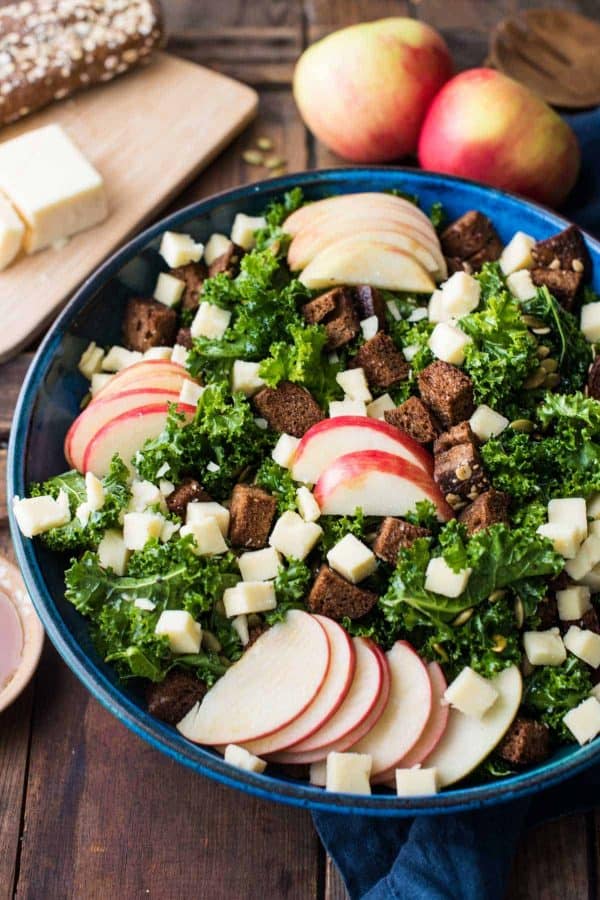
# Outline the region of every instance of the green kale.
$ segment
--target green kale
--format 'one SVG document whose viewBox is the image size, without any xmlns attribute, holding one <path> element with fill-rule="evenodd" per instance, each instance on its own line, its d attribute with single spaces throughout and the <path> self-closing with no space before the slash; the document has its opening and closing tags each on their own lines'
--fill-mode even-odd
<svg viewBox="0 0 600 900">
<path fill-rule="evenodd" d="M 269 354 L 261 363 L 259 373 L 269 387 L 276 387 L 281 380 L 290 381 L 301 385 L 310 391 L 322 408 L 327 409 L 329 402 L 334 399 L 341 399 L 343 392 L 336 380 L 336 376 L 343 367 L 338 363 L 330 363 L 324 352 L 327 336 L 325 329 L 319 325 L 304 325 L 294 323 L 289 326 L 286 340 L 273 343 L 270 347 Z"/>
<path fill-rule="evenodd" d="M 392 317 L 389 327 L 390 335 L 399 349 L 404 350 L 410 347 L 410 364 L 413 375 L 420 372 L 434 360 L 433 354 L 429 347 L 429 339 L 434 327 L 428 319 L 422 319 L 416 322 L 412 322 L 405 318 L 395 321 Z"/>
<path fill-rule="evenodd" d="M 303 193 L 301 187 L 296 187 L 285 193 L 282 199 L 271 202 L 265 211 L 266 226 L 255 233 L 257 250 L 262 250 L 273 246 L 277 241 L 279 253 L 286 253 L 291 238 L 283 231 L 282 226 L 286 218 L 305 204 Z"/>
<path fill-rule="evenodd" d="M 366 518 L 360 509 L 356 509 L 354 516 L 322 516 L 317 523 L 323 528 L 323 535 L 319 545 L 324 555 L 347 534 L 351 534 L 361 540 L 365 538 L 366 533 L 372 529 L 374 520 Z"/>
<path fill-rule="evenodd" d="M 439 231 L 443 228 L 447 221 L 447 213 L 443 205 L 439 200 L 433 203 L 429 213 L 429 217 L 434 228 Z"/>
<path fill-rule="evenodd" d="M 588 697 L 592 687 L 588 666 L 571 654 L 561 666 L 538 666 L 526 681 L 522 705 L 548 726 L 556 739 L 562 742 L 573 742 L 573 736 L 564 723 L 563 718 L 566 713 Z"/>
<path fill-rule="evenodd" d="M 274 461 L 271 457 L 267 455 L 260 466 L 255 477 L 255 484 L 262 488 L 277 498 L 277 505 L 279 515 L 288 510 L 295 511 L 297 507 L 296 496 L 299 484 L 293 480 L 291 472 Z"/>
<path fill-rule="evenodd" d="M 286 566 L 281 566 L 274 581 L 274 585 L 277 602 L 277 607 L 273 610 L 265 613 L 265 620 L 268 625 L 272 625 L 282 620 L 289 609 L 305 609 L 304 599 L 308 593 L 312 579 L 312 573 L 306 562 L 293 558 L 289 558 Z"/>
</svg>

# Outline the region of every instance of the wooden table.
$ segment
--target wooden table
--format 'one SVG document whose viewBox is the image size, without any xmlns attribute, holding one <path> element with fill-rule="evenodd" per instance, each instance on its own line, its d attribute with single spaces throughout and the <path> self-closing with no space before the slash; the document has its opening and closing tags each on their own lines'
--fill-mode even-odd
<svg viewBox="0 0 600 900">
<path fill-rule="evenodd" d="M 319 845 L 308 813 L 247 797 L 195 775 L 148 747 L 99 706 L 68 670 L 51 646 L 47 646 L 35 683 L 12 708 L 0 716 L 0 900 L 16 897 L 36 900 L 97 900 L 153 897 L 162 900 L 240 900 L 259 897 L 340 900 L 346 895 L 341 881 Z M 310 137 L 297 115 L 290 88 L 294 62 L 304 46 L 339 26 L 389 15 L 411 15 L 441 29 L 460 68 L 481 64 L 485 57 L 489 29 L 505 14 L 537 2 L 470 0 L 271 0 L 165 0 L 171 50 L 254 84 L 261 94 L 260 116 L 254 125 L 206 171 L 178 202 L 178 206 L 226 188 L 266 176 L 264 171 L 244 164 L 240 155 L 259 135 L 269 135 L 291 171 L 341 163 Z M 590 813 L 541 827 L 523 837 L 508 897 L 530 900 L 595 899 L 599 890 L 599 816 Z M 0 369 L 0 479 L 3 483 L 7 439 L 16 396 L 32 354 L 25 354 Z M 0 499 L 0 551 L 12 557 L 3 495 Z M 598 15 L 598 0 L 564 1 L 548 4 Z M 201 96 L 190 101 L 202 105 Z"/>
</svg>

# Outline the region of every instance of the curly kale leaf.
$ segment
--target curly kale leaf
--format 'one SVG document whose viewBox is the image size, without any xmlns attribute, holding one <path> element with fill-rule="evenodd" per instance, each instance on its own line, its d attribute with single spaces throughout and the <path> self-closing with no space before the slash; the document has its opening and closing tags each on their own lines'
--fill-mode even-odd
<svg viewBox="0 0 600 900">
<path fill-rule="evenodd" d="M 361 510 L 358 508 L 353 516 L 322 516 L 317 523 L 323 528 L 323 535 L 321 539 L 320 547 L 324 555 L 347 534 L 351 534 L 360 540 L 364 540 L 366 534 L 373 526 L 375 520 L 366 518 Z"/>
<path fill-rule="evenodd" d="M 428 319 L 422 319 L 416 322 L 412 322 L 405 318 L 397 321 L 390 317 L 389 324 L 390 335 L 398 348 L 402 351 L 406 350 L 410 355 L 411 373 L 417 374 L 433 361 L 434 357 L 429 345 L 429 339 L 433 330 L 434 326 Z"/>
<path fill-rule="evenodd" d="M 286 253 L 292 236 L 286 234 L 282 227 L 287 217 L 305 204 L 302 188 L 296 187 L 290 191 L 286 192 L 280 200 L 271 201 L 265 213 L 266 224 L 264 228 L 258 230 L 255 235 L 256 247 L 259 250 L 276 247 L 279 254 L 282 255 Z"/>
<path fill-rule="evenodd" d="M 281 566 L 274 581 L 274 585 L 277 602 L 277 607 L 273 610 L 265 613 L 265 621 L 269 626 L 283 620 L 287 611 L 291 609 L 301 609 L 305 608 L 304 600 L 308 593 L 312 579 L 312 572 L 305 562 L 291 557 L 285 566 Z"/>
<path fill-rule="evenodd" d="M 262 488 L 277 498 L 278 513 L 281 514 L 288 510 L 296 511 L 297 505 L 296 496 L 299 484 L 293 480 L 291 472 L 277 463 L 270 457 L 265 457 L 256 474 L 255 481 L 256 485 Z"/>
<path fill-rule="evenodd" d="M 526 681 L 522 705 L 548 726 L 557 740 L 564 742 L 573 742 L 573 736 L 563 721 L 565 714 L 589 696 L 592 685 L 588 666 L 571 654 L 561 666 L 538 666 Z"/>
<path fill-rule="evenodd" d="M 301 385 L 310 391 L 322 408 L 326 409 L 331 400 L 343 397 L 343 392 L 336 380 L 336 376 L 342 369 L 341 363 L 330 363 L 324 352 L 327 336 L 325 329 L 319 325 L 302 325 L 294 323 L 289 326 L 286 340 L 273 343 L 270 347 L 269 354 L 261 363 L 259 373 L 269 387 L 276 387 L 280 381 L 287 380 Z"/>
</svg>

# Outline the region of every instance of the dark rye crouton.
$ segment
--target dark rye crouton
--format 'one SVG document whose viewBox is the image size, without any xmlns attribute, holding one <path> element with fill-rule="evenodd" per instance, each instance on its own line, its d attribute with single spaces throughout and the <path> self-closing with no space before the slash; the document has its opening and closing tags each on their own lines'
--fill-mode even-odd
<svg viewBox="0 0 600 900">
<path fill-rule="evenodd" d="M 600 400 L 600 356 L 596 357 L 589 370 L 587 382 L 587 392 L 588 396 L 596 400 Z"/>
<path fill-rule="evenodd" d="M 485 261 L 496 261 L 500 256 L 503 248 L 500 240 L 489 218 L 477 210 L 473 210 L 466 213 L 446 228 L 443 232 L 440 239 L 443 252 L 447 259 L 450 273 L 463 269 L 469 272 L 478 271 Z"/>
<path fill-rule="evenodd" d="M 435 441 L 433 447 L 434 454 L 439 454 L 445 452 L 455 446 L 463 444 L 470 444 L 475 448 L 479 446 L 479 442 L 470 425 L 469 421 L 464 421 L 443 432 Z"/>
<path fill-rule="evenodd" d="M 361 320 L 376 316 L 378 320 L 379 330 L 385 330 L 386 326 L 386 306 L 382 296 L 379 290 L 368 285 L 359 285 L 354 288 L 354 294 L 359 315 Z"/>
<path fill-rule="evenodd" d="M 546 286 L 550 292 L 567 311 L 571 310 L 584 279 L 583 272 L 566 271 L 558 269 L 542 268 L 535 268 L 531 270 L 531 279 L 536 287 Z"/>
<path fill-rule="evenodd" d="M 326 350 L 332 351 L 340 348 L 356 338 L 360 331 L 359 318 L 354 305 L 352 293 L 349 288 L 337 287 L 317 297 L 302 307 L 302 312 L 308 324 L 320 324 L 324 326 L 327 336 Z"/>
<path fill-rule="evenodd" d="M 487 490 L 489 486 L 478 451 L 470 444 L 459 444 L 440 454 L 436 455 L 434 459 L 434 479 L 443 493 L 448 504 L 455 510 L 464 508 L 469 500 L 474 500 L 482 493 Z"/>
<path fill-rule="evenodd" d="M 184 521 L 186 517 L 188 503 L 193 502 L 210 502 L 212 498 L 203 488 L 200 483 L 192 478 L 186 478 L 180 484 L 176 486 L 174 491 L 166 498 L 166 502 L 169 512 L 178 516 Z"/>
<path fill-rule="evenodd" d="M 424 369 L 418 377 L 418 384 L 421 397 L 425 404 L 432 409 L 444 428 L 448 428 L 470 418 L 474 410 L 474 396 L 472 380 L 458 368 L 440 360 L 436 360 Z"/>
<path fill-rule="evenodd" d="M 177 668 L 170 671 L 162 682 L 148 685 L 146 697 L 149 713 L 159 719 L 173 725 L 181 721 L 193 706 L 202 700 L 208 689 L 205 683 L 199 680 L 194 676 Z"/>
<path fill-rule="evenodd" d="M 161 346 L 173 346 L 177 327 L 177 314 L 175 310 L 153 299 L 139 298 L 130 298 L 127 303 L 123 324 L 123 338 L 125 346 L 131 350 L 144 352 L 152 347 Z"/>
<path fill-rule="evenodd" d="M 440 427 L 432 413 L 418 397 L 411 397 L 394 409 L 384 411 L 384 417 L 386 422 L 404 431 L 417 442 L 423 444 L 429 444 L 436 438 L 440 431 Z"/>
<path fill-rule="evenodd" d="M 552 593 L 542 598 L 538 604 L 536 612 L 539 619 L 538 630 L 544 631 L 556 626 L 558 623 L 558 608 L 556 598 Z"/>
<path fill-rule="evenodd" d="M 314 613 L 325 615 L 335 620 L 340 620 L 346 617 L 353 619 L 358 619 L 364 616 L 373 608 L 377 601 L 377 594 L 350 583 L 326 565 L 322 565 L 318 572 L 307 599 L 307 604 L 310 610 Z"/>
<path fill-rule="evenodd" d="M 550 732 L 548 727 L 543 723 L 534 720 L 519 716 L 513 722 L 497 749 L 498 755 L 507 762 L 519 766 L 540 763 L 550 755 Z"/>
<path fill-rule="evenodd" d="M 208 272 L 204 263 L 200 262 L 194 262 L 170 270 L 171 275 L 185 283 L 185 288 L 182 297 L 181 305 L 183 309 L 195 311 L 199 304 L 199 296 L 201 292 L 204 280 L 208 277 Z"/>
<path fill-rule="evenodd" d="M 324 418 L 323 412 L 310 393 L 304 388 L 290 382 L 283 381 L 275 388 L 264 388 L 255 395 L 252 402 L 260 416 L 264 418 L 272 429 L 278 432 L 286 433 L 299 438 L 303 436 L 308 429 Z"/>
<path fill-rule="evenodd" d="M 591 268 L 591 259 L 582 234 L 576 226 L 572 225 L 564 230 L 544 240 L 536 242 L 531 252 L 536 267 L 578 272 L 587 276 Z"/>
<path fill-rule="evenodd" d="M 587 610 L 579 620 L 561 621 L 562 631 L 567 632 L 570 626 L 574 625 L 582 629 L 591 631 L 597 634 L 600 634 L 600 620 L 595 607 L 592 607 Z"/>
<path fill-rule="evenodd" d="M 352 367 L 363 367 L 370 388 L 377 390 L 386 390 L 405 380 L 409 374 L 409 366 L 403 356 L 397 349 L 391 337 L 380 330 L 375 336 L 364 343 L 360 348 L 351 363 Z"/>
<path fill-rule="evenodd" d="M 239 273 L 241 260 L 245 253 L 244 249 L 237 245 L 231 240 L 228 249 L 211 263 L 208 268 L 208 276 L 213 277 L 219 274 L 225 274 L 233 278 Z"/>
<path fill-rule="evenodd" d="M 460 513 L 459 520 L 466 528 L 468 534 L 470 535 L 499 523 L 508 524 L 508 510 L 509 498 L 507 494 L 495 490 L 491 488 L 479 496 Z"/>
<path fill-rule="evenodd" d="M 396 565 L 398 553 L 401 548 L 409 548 L 418 538 L 430 536 L 430 532 L 426 529 L 412 524 L 404 520 L 387 516 L 382 522 L 373 546 L 373 551 L 377 557 L 391 565 Z"/>
<path fill-rule="evenodd" d="M 180 328 L 176 335 L 175 344 L 181 345 L 187 349 L 191 349 L 193 345 L 193 339 L 191 335 L 191 328 L 187 327 L 185 328 Z"/>
<path fill-rule="evenodd" d="M 237 484 L 233 490 L 230 507 L 230 519 L 229 538 L 232 546 L 255 550 L 266 546 L 276 512 L 277 505 L 276 498 L 260 488 L 251 485 Z"/>
</svg>

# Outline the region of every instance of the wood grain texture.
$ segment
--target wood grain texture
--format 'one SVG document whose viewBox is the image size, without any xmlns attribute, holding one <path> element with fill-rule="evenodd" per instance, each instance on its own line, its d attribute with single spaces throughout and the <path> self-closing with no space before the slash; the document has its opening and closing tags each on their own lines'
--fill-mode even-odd
<svg viewBox="0 0 600 900">
<path fill-rule="evenodd" d="M 511 882 L 507 895 L 507 900 L 588 900 L 588 895 L 589 877 L 587 833 L 585 816 L 581 815 L 563 819 L 531 830 L 523 839 L 514 863 Z"/>
<path fill-rule="evenodd" d="M 12 360 L 0 365 L 0 382 L 1 386 L 0 397 L 0 442 L 7 440 L 17 399 L 29 366 L 33 357 L 33 353 L 22 353 Z"/>
<path fill-rule="evenodd" d="M 0 900 L 13 900 L 13 887 L 17 867 L 22 826 L 21 813 L 26 783 L 33 688 L 31 685 L 11 707 L 0 714 Z"/>
</svg>

